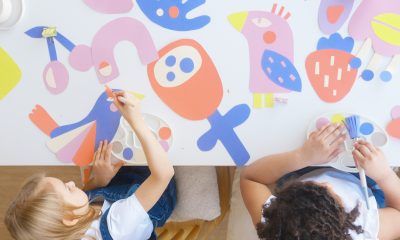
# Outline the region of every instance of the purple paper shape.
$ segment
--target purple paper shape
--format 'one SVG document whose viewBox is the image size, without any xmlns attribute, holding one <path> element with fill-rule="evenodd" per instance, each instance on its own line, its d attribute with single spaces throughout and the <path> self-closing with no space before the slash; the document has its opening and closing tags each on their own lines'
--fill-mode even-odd
<svg viewBox="0 0 400 240">
<path fill-rule="evenodd" d="M 354 4 L 354 0 L 321 0 L 318 16 L 318 20 L 320 29 L 323 33 L 329 35 L 338 31 L 349 17 Z"/>
</svg>

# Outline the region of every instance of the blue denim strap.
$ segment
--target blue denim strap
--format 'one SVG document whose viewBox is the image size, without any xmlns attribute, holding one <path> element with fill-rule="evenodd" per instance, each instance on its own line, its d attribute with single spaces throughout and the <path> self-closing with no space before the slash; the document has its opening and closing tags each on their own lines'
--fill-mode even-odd
<svg viewBox="0 0 400 240">
<path fill-rule="evenodd" d="M 107 209 L 103 214 L 100 220 L 100 224 L 99 229 L 103 240 L 113 240 L 112 236 L 110 234 L 108 229 L 107 218 L 109 211 L 109 209 Z"/>
</svg>

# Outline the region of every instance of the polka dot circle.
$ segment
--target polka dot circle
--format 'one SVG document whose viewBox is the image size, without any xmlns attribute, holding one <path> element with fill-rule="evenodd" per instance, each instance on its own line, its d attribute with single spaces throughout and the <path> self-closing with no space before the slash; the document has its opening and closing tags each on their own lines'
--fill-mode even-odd
<svg viewBox="0 0 400 240">
<path fill-rule="evenodd" d="M 171 136 L 171 132 L 170 128 L 166 127 L 162 127 L 161 129 L 160 127 L 159 134 L 160 138 L 164 140 L 166 140 L 170 138 Z"/>
<path fill-rule="evenodd" d="M 334 123 L 342 123 L 343 120 L 344 122 L 345 118 L 342 114 L 336 114 L 331 117 L 331 122 Z"/>
<path fill-rule="evenodd" d="M 264 42 L 270 44 L 274 42 L 275 42 L 276 38 L 276 36 L 275 32 L 270 31 L 266 31 L 268 32 L 264 33 L 263 38 Z"/>
<path fill-rule="evenodd" d="M 392 119 L 395 119 L 400 118 L 400 105 L 396 105 L 398 106 L 393 107 L 391 111 L 391 115 Z"/>
<path fill-rule="evenodd" d="M 374 77 L 374 73 L 370 70 L 367 69 L 363 71 L 361 75 L 362 79 L 366 80 L 364 81 L 369 81 L 373 79 Z"/>
<path fill-rule="evenodd" d="M 169 146 L 168 142 L 164 141 L 159 141 L 160 144 L 166 152 L 167 151 L 169 150 Z"/>
<path fill-rule="evenodd" d="M 168 72 L 167 75 L 167 80 L 170 81 L 174 81 L 175 79 L 175 74 L 172 72 Z"/>
<path fill-rule="evenodd" d="M 123 157 L 127 160 L 131 160 L 133 157 L 133 152 L 131 148 L 125 148 L 123 151 Z"/>
<path fill-rule="evenodd" d="M 357 69 L 361 66 L 361 62 L 360 58 L 355 57 L 355 58 L 352 59 L 349 64 L 350 64 L 351 68 L 356 69 Z"/>
<path fill-rule="evenodd" d="M 179 15 L 179 8 L 175 6 L 171 6 L 173 7 L 170 7 L 168 12 L 170 17 L 173 18 L 177 18 Z"/>
<path fill-rule="evenodd" d="M 164 10 L 160 8 L 159 7 L 156 11 L 156 14 L 161 17 L 162 16 L 164 15 Z"/>
<path fill-rule="evenodd" d="M 374 126 L 370 123 L 366 122 L 366 123 L 361 124 L 360 129 L 361 134 L 366 135 L 370 135 L 374 130 Z"/>
<path fill-rule="evenodd" d="M 165 62 L 167 66 L 171 67 L 175 65 L 176 61 L 176 60 L 175 56 L 171 55 L 166 58 L 166 62 Z"/>
<path fill-rule="evenodd" d="M 321 129 L 324 125 L 331 123 L 330 122 L 328 119 L 323 117 L 324 118 L 319 118 L 316 122 L 316 127 L 317 129 Z"/>
<path fill-rule="evenodd" d="M 382 73 L 381 71 L 380 78 L 381 80 L 385 82 L 388 82 L 392 80 L 392 74 L 388 71 L 383 71 Z"/>
<path fill-rule="evenodd" d="M 381 132 L 375 132 L 371 137 L 371 141 L 373 145 L 380 147 L 384 146 L 387 142 L 388 139 L 387 138 L 385 134 Z"/>
<path fill-rule="evenodd" d="M 180 67 L 181 69 L 184 73 L 188 73 L 192 72 L 194 68 L 194 64 L 192 59 L 188 58 L 184 58 L 180 63 Z"/>
</svg>

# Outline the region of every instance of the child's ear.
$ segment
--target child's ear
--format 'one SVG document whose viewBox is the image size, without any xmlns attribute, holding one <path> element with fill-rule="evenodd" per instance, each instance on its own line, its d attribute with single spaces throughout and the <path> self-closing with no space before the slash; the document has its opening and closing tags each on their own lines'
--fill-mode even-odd
<svg viewBox="0 0 400 240">
<path fill-rule="evenodd" d="M 80 219 L 67 220 L 69 219 L 63 219 L 63 224 L 67 226 L 72 226 L 76 225 L 79 220 Z"/>
</svg>

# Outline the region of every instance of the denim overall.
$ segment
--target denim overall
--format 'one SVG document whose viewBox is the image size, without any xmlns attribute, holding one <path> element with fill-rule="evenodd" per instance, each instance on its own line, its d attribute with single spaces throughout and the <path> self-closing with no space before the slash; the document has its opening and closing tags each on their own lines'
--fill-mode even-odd
<svg viewBox="0 0 400 240">
<path fill-rule="evenodd" d="M 99 198 L 106 200 L 111 203 L 118 201 L 118 200 L 127 198 L 133 194 L 137 189 L 147 178 L 150 174 L 148 167 L 136 166 L 132 167 L 122 167 L 116 175 L 106 187 L 94 189 L 86 192 L 91 202 Z M 157 227 L 163 226 L 171 214 L 176 204 L 177 197 L 176 196 L 176 184 L 174 179 L 172 179 L 163 194 L 157 202 L 148 212 L 148 214 L 153 224 L 154 229 Z M 102 215 L 100 221 L 100 230 L 103 240 L 113 240 L 109 232 L 107 224 L 107 217 L 110 207 Z M 154 231 L 149 239 L 153 240 L 157 239 L 155 232 Z"/>
</svg>

